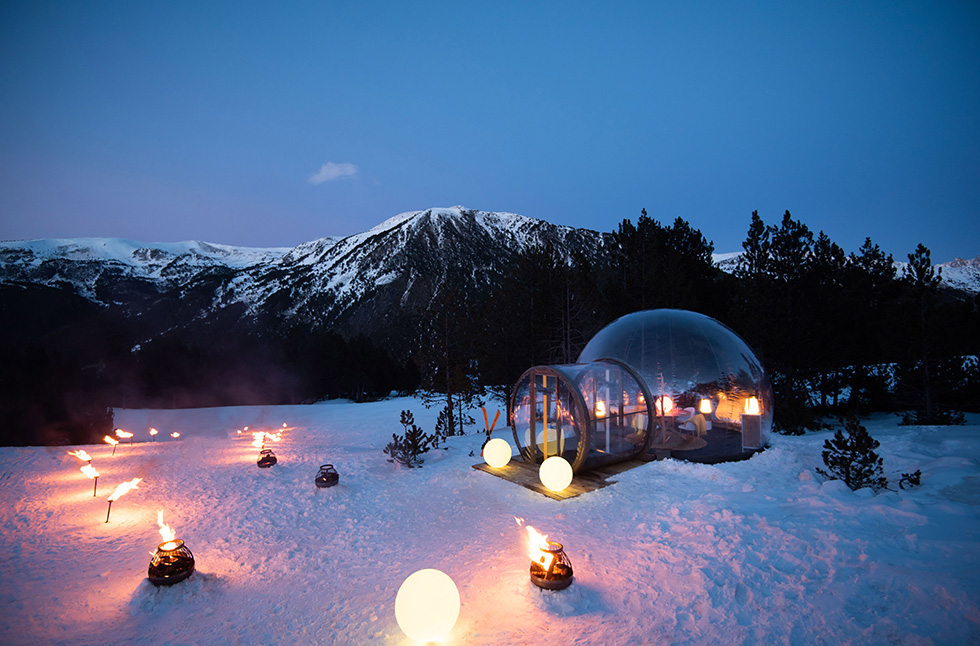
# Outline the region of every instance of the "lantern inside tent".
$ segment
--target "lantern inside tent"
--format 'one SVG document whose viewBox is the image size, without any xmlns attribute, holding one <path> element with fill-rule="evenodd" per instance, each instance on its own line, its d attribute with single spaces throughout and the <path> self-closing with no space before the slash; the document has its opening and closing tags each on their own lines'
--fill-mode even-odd
<svg viewBox="0 0 980 646">
<path fill-rule="evenodd" d="M 576 473 L 613 462 L 671 456 L 698 462 L 717 462 L 748 457 L 766 445 L 772 421 L 772 391 L 765 373 L 751 349 L 731 330 L 712 318 L 690 311 L 664 309 L 638 312 L 619 318 L 598 333 L 586 346 L 576 364 L 532 367 L 517 381 L 510 403 L 509 417 L 521 458 L 536 464 L 555 454 L 566 458 Z M 757 404 L 758 413 L 745 412 Z"/>
</svg>

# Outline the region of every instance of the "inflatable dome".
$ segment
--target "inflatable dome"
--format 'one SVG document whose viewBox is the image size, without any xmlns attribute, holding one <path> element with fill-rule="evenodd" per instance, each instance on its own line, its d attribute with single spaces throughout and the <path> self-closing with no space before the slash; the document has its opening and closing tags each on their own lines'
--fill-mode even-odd
<svg viewBox="0 0 980 646">
<path fill-rule="evenodd" d="M 509 416 L 516 444 L 524 461 L 539 463 L 553 455 L 562 455 L 577 472 L 625 459 L 650 459 L 669 456 L 700 462 L 716 462 L 747 458 L 767 444 L 772 421 L 772 391 L 766 375 L 753 352 L 732 330 L 712 318 L 689 311 L 661 309 L 638 312 L 619 318 L 598 333 L 586 346 L 575 365 L 531 367 L 518 381 L 511 397 Z"/>
<path fill-rule="evenodd" d="M 746 343 L 728 327 L 705 315 L 685 310 L 660 309 L 637 312 L 621 317 L 601 330 L 586 346 L 579 358 L 579 363 L 613 359 L 631 366 L 643 379 L 655 400 L 654 417 L 658 427 L 651 435 L 651 448 L 671 451 L 675 456 L 698 461 L 718 461 L 746 457 L 767 443 L 772 423 L 773 399 L 771 386 L 760 363 Z"/>
</svg>

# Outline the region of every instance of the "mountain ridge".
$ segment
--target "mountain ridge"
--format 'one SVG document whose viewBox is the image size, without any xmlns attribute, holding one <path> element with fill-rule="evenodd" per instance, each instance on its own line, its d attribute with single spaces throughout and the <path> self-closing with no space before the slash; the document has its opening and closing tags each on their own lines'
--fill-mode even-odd
<svg viewBox="0 0 980 646">
<path fill-rule="evenodd" d="M 510 262 L 533 246 L 550 243 L 568 258 L 574 251 L 596 259 L 613 234 L 565 226 L 513 213 L 482 211 L 455 206 L 402 212 L 363 232 L 345 236 L 327 236 L 291 247 L 238 247 L 209 242 L 145 243 L 119 238 L 79 238 L 0 242 L 0 283 L 13 287 L 44 286 L 68 290 L 97 305 L 130 307 L 130 316 L 139 316 L 141 308 L 155 299 L 173 309 L 184 298 L 197 304 L 193 319 L 222 314 L 315 326 L 343 323 L 358 331 L 371 331 L 379 324 L 371 319 L 395 307 L 417 315 L 424 312 L 445 285 L 457 293 L 491 289 Z M 980 256 L 937 264 L 947 286 L 973 294 L 980 293 Z M 714 266 L 730 274 L 736 268 L 741 252 L 713 253 Z M 900 274 L 903 263 L 895 262 Z"/>
</svg>

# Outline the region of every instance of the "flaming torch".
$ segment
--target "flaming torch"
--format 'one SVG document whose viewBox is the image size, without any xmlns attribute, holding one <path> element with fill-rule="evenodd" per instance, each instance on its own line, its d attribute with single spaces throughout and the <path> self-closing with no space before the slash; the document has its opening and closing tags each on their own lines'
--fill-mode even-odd
<svg viewBox="0 0 980 646">
<path fill-rule="evenodd" d="M 95 479 L 94 480 L 93 498 L 97 495 L 97 482 L 100 475 L 98 471 L 90 464 L 86 464 L 79 469 L 87 476 L 91 479 Z"/>
<path fill-rule="evenodd" d="M 132 445 L 132 438 L 134 434 L 126 431 L 122 429 L 117 428 L 114 432 L 117 437 L 121 439 L 129 439 Z"/>
<path fill-rule="evenodd" d="M 149 428 L 149 434 L 151 435 L 152 441 L 156 442 L 155 441 L 155 437 L 158 433 L 157 429 L 153 428 Z"/>
<path fill-rule="evenodd" d="M 116 447 L 119 443 L 119 441 L 109 435 L 104 436 L 104 441 L 109 444 L 113 447 L 112 455 L 114 456 L 115 451 Z"/>
<path fill-rule="evenodd" d="M 172 434 L 171 432 L 171 437 L 175 440 L 176 440 L 180 437 L 180 433 L 178 432 L 173 432 Z"/>
<path fill-rule="evenodd" d="M 134 478 L 131 480 L 120 484 L 108 498 L 108 505 L 106 521 L 107 524 L 109 521 L 109 515 L 111 511 L 111 504 L 123 495 L 133 489 L 136 489 L 138 484 L 141 482 L 142 478 Z"/>
<path fill-rule="evenodd" d="M 148 579 L 154 586 L 171 585 L 186 579 L 193 573 L 195 565 L 193 554 L 184 544 L 183 540 L 176 539 L 174 530 L 168 525 L 163 522 L 163 511 L 159 510 L 157 520 L 160 534 L 163 540 L 152 555 L 148 570 Z"/>
<path fill-rule="evenodd" d="M 528 554 L 531 559 L 530 572 L 531 582 L 540 588 L 552 590 L 560 590 L 566 588 L 573 582 L 573 571 L 570 561 L 564 552 L 562 544 L 546 540 L 548 535 L 542 535 L 530 526 L 526 526 L 529 543 Z"/>
<path fill-rule="evenodd" d="M 77 450 L 75 451 L 68 452 L 68 454 L 76 457 L 83 461 L 87 461 L 90 465 L 92 459 L 87 453 L 86 451 L 82 450 Z"/>
</svg>

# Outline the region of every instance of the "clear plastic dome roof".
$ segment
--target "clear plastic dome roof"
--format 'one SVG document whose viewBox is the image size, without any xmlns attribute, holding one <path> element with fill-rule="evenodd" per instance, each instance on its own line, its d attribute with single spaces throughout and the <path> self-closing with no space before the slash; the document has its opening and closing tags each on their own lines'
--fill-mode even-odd
<svg viewBox="0 0 980 646">
<path fill-rule="evenodd" d="M 579 358 L 579 364 L 611 359 L 625 363 L 641 375 L 653 398 L 670 398 L 663 406 L 698 411 L 703 407 L 712 413 L 704 417 L 717 428 L 724 427 L 741 434 L 744 414 L 747 430 L 760 435 L 748 444 L 765 445 L 771 428 L 773 405 L 772 391 L 766 374 L 755 355 L 743 340 L 725 325 L 705 315 L 683 310 L 661 309 L 637 312 L 621 317 L 600 331 L 585 347 Z M 731 450 L 716 442 L 714 447 L 705 447 L 706 459 L 735 457 L 744 450 L 733 442 Z"/>
</svg>

